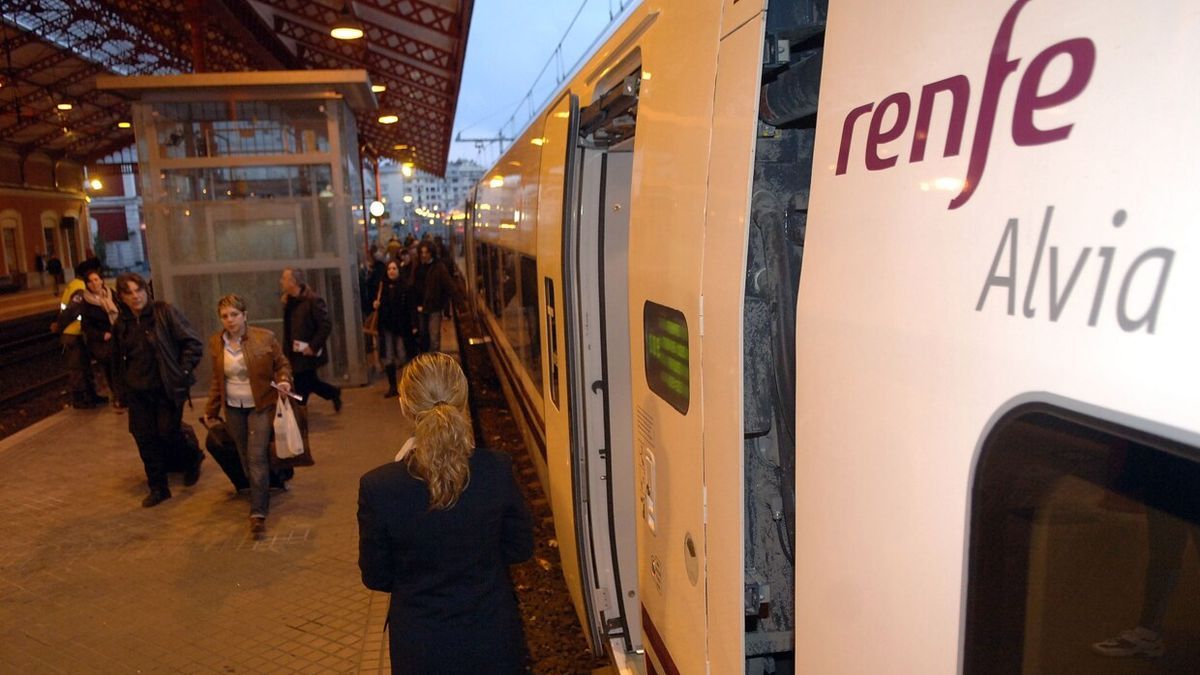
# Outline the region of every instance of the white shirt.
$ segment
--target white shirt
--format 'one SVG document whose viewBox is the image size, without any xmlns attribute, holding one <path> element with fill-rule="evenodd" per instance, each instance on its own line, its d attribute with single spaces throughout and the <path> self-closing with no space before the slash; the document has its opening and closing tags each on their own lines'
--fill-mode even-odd
<svg viewBox="0 0 1200 675">
<path fill-rule="evenodd" d="M 254 408 L 253 394 L 248 375 L 248 369 L 245 358 L 245 353 L 240 339 L 232 339 L 227 332 L 222 332 L 225 351 L 224 350 L 223 366 L 225 381 L 225 398 L 227 406 L 237 408 Z"/>
</svg>

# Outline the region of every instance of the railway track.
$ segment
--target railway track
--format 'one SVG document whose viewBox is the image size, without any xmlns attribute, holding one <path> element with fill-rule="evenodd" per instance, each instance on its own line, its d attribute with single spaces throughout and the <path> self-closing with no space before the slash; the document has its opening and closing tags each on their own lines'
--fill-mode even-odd
<svg viewBox="0 0 1200 675">
<path fill-rule="evenodd" d="M 35 402 L 40 407 L 41 402 L 50 407 L 60 407 L 61 391 L 57 388 L 67 383 L 69 377 L 61 356 L 61 349 L 58 336 L 49 332 L 48 327 L 55 314 L 51 312 L 0 323 L 0 414 L 6 413 L 11 406 L 32 401 L 40 397 L 51 397 L 55 401 Z"/>
</svg>

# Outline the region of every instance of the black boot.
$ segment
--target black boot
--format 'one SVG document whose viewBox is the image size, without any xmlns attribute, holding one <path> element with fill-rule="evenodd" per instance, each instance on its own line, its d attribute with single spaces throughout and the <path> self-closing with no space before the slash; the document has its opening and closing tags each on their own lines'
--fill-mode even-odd
<svg viewBox="0 0 1200 675">
<path fill-rule="evenodd" d="M 151 488 L 149 495 L 144 498 L 142 502 L 142 507 L 147 508 L 153 507 L 168 499 L 172 496 L 169 489 L 165 487 Z"/>
<path fill-rule="evenodd" d="M 385 370 L 389 385 L 388 391 L 384 394 L 385 399 L 398 396 L 397 383 L 397 369 L 396 365 L 387 365 Z"/>
</svg>

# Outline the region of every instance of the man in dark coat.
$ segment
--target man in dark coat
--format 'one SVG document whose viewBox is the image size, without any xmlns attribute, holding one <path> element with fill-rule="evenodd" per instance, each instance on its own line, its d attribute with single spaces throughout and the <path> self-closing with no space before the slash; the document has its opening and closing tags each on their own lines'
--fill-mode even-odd
<svg viewBox="0 0 1200 675">
<path fill-rule="evenodd" d="M 202 358 L 203 343 L 180 311 L 166 302 L 150 302 L 146 280 L 135 272 L 118 276 L 117 285 L 121 305 L 117 323 L 113 326 L 114 354 L 114 383 L 119 385 L 119 393 L 129 412 L 129 429 L 136 442 L 144 466 L 150 493 L 142 502 L 142 507 L 152 507 L 171 497 L 167 481 L 167 469 L 173 458 L 180 458 L 185 465 L 184 486 L 192 486 L 198 481 L 203 454 L 186 440 L 181 425 L 184 402 L 188 400 L 191 386 L 195 381 L 193 370 Z"/>
<path fill-rule="evenodd" d="M 51 253 L 48 258 L 46 264 L 46 271 L 51 277 L 54 285 L 52 295 L 59 295 L 60 287 L 64 282 L 64 271 L 62 263 L 57 255 Z"/>
<path fill-rule="evenodd" d="M 440 348 L 442 311 L 448 308 L 454 291 L 453 282 L 444 264 L 439 261 L 436 246 L 431 241 L 421 243 L 418 247 L 420 262 L 415 272 L 415 286 L 417 297 L 417 310 L 419 321 L 420 352 L 440 352 Z"/>
<path fill-rule="evenodd" d="M 316 369 L 328 362 L 327 341 L 332 331 L 332 327 L 325 301 L 306 284 L 303 270 L 288 268 L 281 273 L 280 287 L 283 292 L 284 315 L 283 328 L 283 350 L 291 365 L 296 393 L 303 397 L 303 403 L 307 404 L 309 395 L 313 393 L 332 402 L 336 411 L 340 412 L 342 406 L 341 389 L 320 379 Z"/>
</svg>

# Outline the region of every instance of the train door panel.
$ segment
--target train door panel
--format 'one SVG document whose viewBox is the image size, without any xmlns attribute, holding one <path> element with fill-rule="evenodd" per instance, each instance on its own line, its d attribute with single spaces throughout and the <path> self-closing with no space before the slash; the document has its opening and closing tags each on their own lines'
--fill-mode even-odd
<svg viewBox="0 0 1200 675">
<path fill-rule="evenodd" d="M 587 582 L 584 597 L 592 639 L 599 649 L 607 642 L 615 655 L 640 650 L 640 622 L 633 478 L 632 403 L 630 370 L 628 261 L 629 207 L 633 178 L 632 125 L 624 123 L 636 112 L 629 104 L 636 96 L 636 83 L 625 82 L 618 93 L 602 93 L 588 110 L 581 111 L 577 182 L 570 194 L 575 203 L 564 232 L 564 319 L 567 325 L 567 381 L 570 406 L 570 430 L 575 487 L 576 535 L 580 548 L 581 575 Z M 621 129 L 613 128 L 612 122 L 619 117 Z"/>
<path fill-rule="evenodd" d="M 758 630 L 764 606 L 777 613 L 771 591 L 786 589 L 769 575 L 753 554 L 759 543 L 746 541 L 748 515 L 760 509 L 758 502 L 777 492 L 769 488 L 770 476 L 761 475 L 750 481 L 749 457 L 759 456 L 743 447 L 746 443 L 743 396 L 753 395 L 743 388 L 743 372 L 757 370 L 757 364 L 738 363 L 738 358 L 776 365 L 762 338 L 744 337 L 742 321 L 708 321 L 705 327 L 701 352 L 703 377 L 702 396 L 705 419 L 705 483 L 708 496 L 706 534 L 707 547 L 708 656 L 712 672 L 765 672 L 769 654 L 785 650 L 773 643 L 787 644 L 786 627 L 774 622 L 772 631 Z M 761 12 L 722 38 L 718 55 L 709 182 L 707 194 L 703 284 L 704 310 L 706 316 L 742 317 L 747 273 L 746 261 L 756 143 L 758 79 L 746 76 L 761 69 L 765 16 Z M 763 599 L 758 603 L 748 597 L 752 592 Z"/>
<path fill-rule="evenodd" d="M 604 215 L 602 281 L 604 293 L 604 333 L 607 346 L 605 367 L 608 399 L 608 435 L 606 441 L 610 457 L 607 480 L 609 518 L 613 531 L 609 538 L 617 597 L 610 599 L 622 605 L 622 617 L 628 628 L 625 638 L 626 652 L 640 649 L 640 601 L 637 596 L 636 504 L 634 482 L 631 358 L 629 319 L 629 209 L 633 176 L 632 140 L 627 140 L 621 149 L 613 148 L 606 154 L 605 189 L 601 209 Z"/>
<path fill-rule="evenodd" d="M 632 523 L 633 500 L 630 419 L 627 264 L 628 216 L 632 153 L 611 153 L 603 149 L 581 148 L 576 218 L 567 254 L 574 271 L 566 278 L 579 280 L 572 289 L 567 317 L 570 324 L 568 382 L 572 404 L 572 443 L 576 485 L 577 538 L 581 545 L 582 576 L 590 581 L 591 598 L 585 595 L 593 638 L 600 645 L 610 639 L 619 639 L 621 652 L 635 648 L 628 628 L 637 615 L 629 611 L 629 605 L 636 607 L 635 584 L 622 576 L 621 555 L 628 561 L 626 577 L 637 569 Z"/>
<path fill-rule="evenodd" d="M 565 295 L 571 291 L 563 281 L 569 277 L 563 256 L 566 229 L 575 219 L 576 200 L 565 198 L 576 193 L 578 164 L 577 153 L 578 96 L 567 93 L 553 106 L 545 118 L 539 186 L 538 237 L 538 267 L 544 281 L 542 305 L 547 331 L 554 330 L 557 334 L 544 336 L 542 343 L 548 351 L 544 358 L 549 367 L 558 369 L 560 382 L 566 379 L 561 375 L 571 367 L 566 363 L 568 327 L 563 319 L 567 307 Z M 582 626 L 590 625 L 583 592 L 584 582 L 575 525 L 576 519 L 573 443 L 569 424 L 572 401 L 562 393 L 550 390 L 554 383 L 544 380 L 544 403 L 547 451 L 545 484 L 555 518 L 555 530 L 560 549 L 564 577 Z"/>
</svg>

